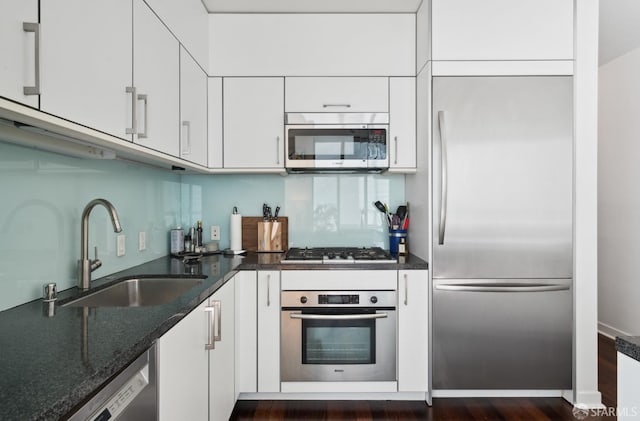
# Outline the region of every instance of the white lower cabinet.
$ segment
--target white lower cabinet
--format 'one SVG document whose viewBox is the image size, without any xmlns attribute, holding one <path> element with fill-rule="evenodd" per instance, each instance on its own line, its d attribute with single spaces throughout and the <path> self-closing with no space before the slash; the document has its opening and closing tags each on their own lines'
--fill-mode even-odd
<svg viewBox="0 0 640 421">
<path fill-rule="evenodd" d="M 622 421 L 631 420 L 637 420 L 640 415 L 640 362 L 624 354 L 617 352 L 617 398 L 618 420 Z"/>
<path fill-rule="evenodd" d="M 234 278 L 235 284 L 235 345 L 236 349 L 235 358 L 235 390 L 236 400 L 240 393 L 257 393 L 257 277 L 256 271 L 239 271 Z"/>
<path fill-rule="evenodd" d="M 216 313 L 212 319 L 214 325 L 211 330 L 209 340 L 210 347 L 209 356 L 209 421 L 224 421 L 228 420 L 233 410 L 236 398 L 235 391 L 235 302 L 234 279 L 229 281 L 211 296 L 209 300 L 209 308 Z"/>
<path fill-rule="evenodd" d="M 429 312 L 428 303 L 428 272 L 424 270 L 400 270 L 398 274 L 398 392 L 428 392 L 428 319 Z"/>
<path fill-rule="evenodd" d="M 235 343 L 235 298 L 234 283 L 235 279 L 231 279 L 210 297 L 202 303 L 158 340 L 158 379 L 159 421 L 187 420 L 196 421 L 228 420 L 235 403 L 235 365 L 234 361 Z"/>
<path fill-rule="evenodd" d="M 204 347 L 208 340 L 209 322 L 208 309 L 208 300 L 201 304 L 185 317 L 180 322 L 157 340 L 158 360 L 158 383 L 159 421 L 170 421 L 183 419 L 196 421 L 208 419 L 209 410 L 208 405 L 209 375 L 209 351 Z"/>
<path fill-rule="evenodd" d="M 257 349 L 258 355 L 257 392 L 280 392 L 280 277 L 280 271 L 258 271 L 258 278 L 257 311 L 258 321 L 257 326 L 258 330 Z"/>
</svg>

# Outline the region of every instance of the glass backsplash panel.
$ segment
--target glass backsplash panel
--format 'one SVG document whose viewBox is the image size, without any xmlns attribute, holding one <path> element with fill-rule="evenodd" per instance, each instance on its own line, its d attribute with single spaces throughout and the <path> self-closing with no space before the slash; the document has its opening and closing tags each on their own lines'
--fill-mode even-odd
<svg viewBox="0 0 640 421">
<path fill-rule="evenodd" d="M 393 209 L 405 202 L 404 175 L 339 174 L 282 175 L 186 175 L 182 177 L 183 227 L 192 225 L 199 219 L 203 221 L 205 242 L 210 240 L 209 225 L 221 226 L 221 248 L 229 247 L 229 218 L 234 206 L 245 216 L 262 216 L 262 203 L 267 203 L 274 211 L 277 205 L 281 207 L 280 215 L 289 217 L 289 247 L 320 246 L 380 246 L 388 249 L 388 234 L 384 215 L 372 205 L 377 200 L 386 203 Z"/>
<path fill-rule="evenodd" d="M 94 208 L 90 217 L 89 242 L 91 259 L 96 245 L 103 265 L 91 274 L 93 278 L 101 277 L 169 254 L 169 229 L 179 226 L 185 228 L 203 220 L 205 241 L 210 241 L 210 225 L 218 225 L 221 229 L 221 248 L 229 248 L 229 217 L 235 205 L 244 216 L 261 216 L 262 204 L 267 202 L 272 208 L 281 207 L 280 215 L 289 217 L 289 246 L 380 246 L 388 249 L 387 229 L 384 217 L 372 204 L 377 200 L 387 203 L 393 209 L 404 202 L 404 175 L 337 174 L 333 175 L 179 175 L 167 171 L 115 160 L 91 160 L 74 158 L 0 142 L 0 189 L 2 196 L 0 203 L 0 283 L 4 291 L 0 296 L 0 311 L 41 297 L 44 283 L 55 282 L 60 291 L 77 285 L 77 261 L 80 256 L 80 236 L 81 214 L 87 203 L 94 198 L 104 198 L 112 202 L 118 211 L 126 240 L 126 255 L 116 257 L 116 236 L 106 211 L 100 205 Z M 138 252 L 138 233 L 146 232 L 146 250 Z"/>
<path fill-rule="evenodd" d="M 104 198 L 112 202 L 118 212 L 126 240 L 126 255 L 116 258 L 116 235 L 106 211 L 102 206 L 97 206 L 91 211 L 89 233 L 90 258 L 94 257 L 94 246 L 98 247 L 99 258 L 103 261 L 102 267 L 93 272 L 92 277 L 97 278 L 166 255 L 168 251 L 168 230 L 180 222 L 181 192 L 180 176 L 169 172 L 118 161 L 81 159 L 0 143 L 0 189 L 2 196 L 0 203 L 0 283 L 2 290 L 0 297 L 1 310 L 41 297 L 44 283 L 55 282 L 59 290 L 76 286 L 76 267 L 80 254 L 80 238 L 81 214 L 86 204 L 94 198 Z M 138 251 L 138 234 L 141 230 L 146 232 L 146 251 Z"/>
</svg>

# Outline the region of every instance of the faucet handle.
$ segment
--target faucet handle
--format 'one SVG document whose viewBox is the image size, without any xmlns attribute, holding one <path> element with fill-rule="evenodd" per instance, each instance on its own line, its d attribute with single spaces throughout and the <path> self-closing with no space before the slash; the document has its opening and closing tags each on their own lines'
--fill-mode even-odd
<svg viewBox="0 0 640 421">
<path fill-rule="evenodd" d="M 98 258 L 98 247 L 96 246 L 94 247 L 94 251 L 95 259 L 92 261 L 90 261 L 90 271 L 93 271 L 101 267 L 102 263 Z"/>
</svg>

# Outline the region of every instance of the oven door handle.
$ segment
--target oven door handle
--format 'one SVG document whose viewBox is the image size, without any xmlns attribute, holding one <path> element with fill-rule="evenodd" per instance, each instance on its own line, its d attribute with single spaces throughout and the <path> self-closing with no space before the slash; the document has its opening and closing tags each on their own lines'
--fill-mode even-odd
<svg viewBox="0 0 640 421">
<path fill-rule="evenodd" d="M 310 314 L 306 314 L 292 313 L 289 317 L 293 319 L 312 320 L 363 320 L 385 318 L 389 317 L 387 313 L 363 314 L 334 315 Z"/>
</svg>

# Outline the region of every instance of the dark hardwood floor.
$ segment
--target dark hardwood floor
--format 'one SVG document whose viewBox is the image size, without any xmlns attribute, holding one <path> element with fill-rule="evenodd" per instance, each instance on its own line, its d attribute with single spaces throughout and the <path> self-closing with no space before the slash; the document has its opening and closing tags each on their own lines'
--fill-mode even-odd
<svg viewBox="0 0 640 421">
<path fill-rule="evenodd" d="M 371 420 L 449 420 L 453 421 L 472 420 L 492 421 L 497 420 L 520 420 L 524 421 L 545 420 L 555 421 L 598 420 L 613 420 L 617 418 L 610 414 L 616 403 L 616 354 L 613 340 L 599 334 L 598 343 L 599 365 L 599 389 L 602 394 L 603 404 L 609 408 L 605 413 L 596 414 L 593 410 L 585 417 L 580 414 L 574 415 L 572 406 L 561 398 L 435 398 L 431 407 L 420 401 L 237 401 L 231 420 L 356 420 L 360 421 Z"/>
</svg>

